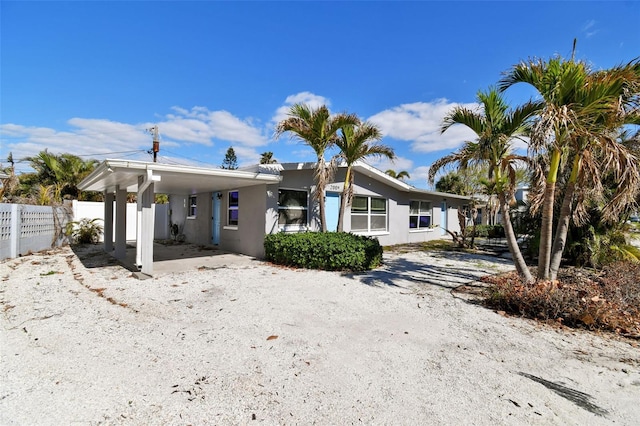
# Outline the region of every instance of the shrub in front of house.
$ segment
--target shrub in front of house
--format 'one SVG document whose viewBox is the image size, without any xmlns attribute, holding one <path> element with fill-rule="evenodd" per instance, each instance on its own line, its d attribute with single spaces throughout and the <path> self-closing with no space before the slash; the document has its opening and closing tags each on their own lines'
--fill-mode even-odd
<svg viewBox="0 0 640 426">
<path fill-rule="evenodd" d="M 477 225 L 475 229 L 475 238 L 504 238 L 505 236 L 504 229 L 502 225 Z M 472 231 L 472 227 L 468 227 L 468 234 L 471 235 Z"/>
<path fill-rule="evenodd" d="M 306 232 L 302 233 L 282 233 L 266 235 L 264 243 L 266 260 L 282 265 L 312 269 L 361 271 L 373 269 L 381 265 L 383 250 L 377 239 L 356 235 L 350 233 L 320 232 Z"/>
</svg>

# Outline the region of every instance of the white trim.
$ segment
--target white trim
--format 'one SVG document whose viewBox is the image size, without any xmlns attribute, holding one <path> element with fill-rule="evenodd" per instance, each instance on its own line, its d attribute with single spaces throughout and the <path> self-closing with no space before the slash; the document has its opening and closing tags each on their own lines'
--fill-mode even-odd
<svg viewBox="0 0 640 426">
<path fill-rule="evenodd" d="M 353 231 L 354 234 L 364 236 L 383 236 L 390 235 L 390 232 L 386 231 L 370 231 L 372 232 L 364 231 Z"/>
<path fill-rule="evenodd" d="M 353 194 L 352 202 L 355 198 L 365 198 L 367 201 L 367 211 L 365 212 L 353 211 L 353 202 L 351 204 L 350 210 L 349 212 L 351 220 L 351 228 L 352 232 L 366 233 L 368 234 L 389 233 L 389 199 L 384 197 L 371 195 Z M 385 228 L 383 231 L 378 229 L 374 230 L 371 229 L 372 217 L 382 217 L 383 215 L 385 219 Z M 384 215 L 377 212 L 372 212 L 372 200 L 375 199 L 385 201 L 385 210 Z M 367 221 L 367 230 L 353 228 L 353 217 L 366 217 Z"/>
</svg>

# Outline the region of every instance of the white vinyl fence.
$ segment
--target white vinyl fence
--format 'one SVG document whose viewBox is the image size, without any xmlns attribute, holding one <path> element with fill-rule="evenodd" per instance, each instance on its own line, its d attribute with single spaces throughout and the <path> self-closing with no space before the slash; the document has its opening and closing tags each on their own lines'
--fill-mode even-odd
<svg viewBox="0 0 640 426">
<path fill-rule="evenodd" d="M 73 200 L 72 205 L 74 221 L 78 221 L 84 218 L 94 219 L 98 218 L 104 221 L 104 202 L 90 202 Z M 155 204 L 155 216 L 154 239 L 166 239 L 170 238 L 169 220 L 169 204 Z M 137 226 L 136 218 L 137 214 L 137 203 L 126 203 L 126 241 L 136 240 Z M 115 229 L 115 201 L 114 203 L 114 231 Z M 100 241 L 103 241 L 102 235 Z"/>
<path fill-rule="evenodd" d="M 58 207 L 0 203 L 0 261 L 9 258 L 15 258 L 33 252 L 41 251 L 68 243 L 68 239 L 64 234 L 66 224 L 71 221 L 78 221 L 84 218 L 92 219 L 97 218 L 104 220 L 104 202 L 86 202 L 73 200 L 72 206 Z M 170 238 L 169 219 L 169 204 L 156 204 L 155 209 L 155 222 L 154 239 L 166 239 Z M 129 202 L 126 207 L 126 240 L 136 240 L 136 219 L 137 205 Z"/>
<path fill-rule="evenodd" d="M 67 242 L 64 232 L 66 224 L 72 220 L 72 211 L 66 207 L 59 207 L 11 204 L 1 203 L 0 208 L 0 259 L 13 258 L 33 252 L 44 250 L 52 247 L 59 246 Z"/>
</svg>

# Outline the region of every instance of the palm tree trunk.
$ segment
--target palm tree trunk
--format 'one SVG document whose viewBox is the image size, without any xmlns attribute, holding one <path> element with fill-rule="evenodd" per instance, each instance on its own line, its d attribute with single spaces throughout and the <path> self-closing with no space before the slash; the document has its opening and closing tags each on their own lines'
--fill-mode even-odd
<svg viewBox="0 0 640 426">
<path fill-rule="evenodd" d="M 573 162 L 572 171 L 566 187 L 565 192 L 554 239 L 553 244 L 550 263 L 550 275 L 549 279 L 553 280 L 557 279 L 557 275 L 566 243 L 566 239 L 569 227 L 574 193 L 581 163 L 580 155 L 576 155 Z"/>
<path fill-rule="evenodd" d="M 559 150 L 555 149 L 552 154 L 550 166 L 545 185 L 542 215 L 542 219 L 540 241 L 538 265 L 538 279 L 547 280 L 550 278 L 550 263 L 552 243 L 553 219 L 553 214 L 555 198 L 555 189 L 561 154 Z"/>
<path fill-rule="evenodd" d="M 325 194 L 327 167 L 323 158 L 319 157 L 317 165 L 318 169 L 318 178 L 316 184 L 316 189 L 315 194 L 319 204 L 319 212 L 320 218 L 321 232 L 326 232 L 327 230 L 326 224 L 325 201 Z"/>
<path fill-rule="evenodd" d="M 348 166 L 345 173 L 345 179 L 343 187 L 342 195 L 340 201 L 339 218 L 338 216 L 337 232 L 344 232 L 344 215 L 346 210 L 346 206 L 348 201 L 348 195 L 351 182 L 350 183 L 351 170 L 351 166 Z"/>
<path fill-rule="evenodd" d="M 504 192 L 500 192 L 498 196 L 506 240 L 507 244 L 515 265 L 516 269 L 518 273 L 526 283 L 530 283 L 534 281 L 534 279 L 523 257 L 517 242 L 516 236 L 511 223 L 508 204 Z"/>
</svg>

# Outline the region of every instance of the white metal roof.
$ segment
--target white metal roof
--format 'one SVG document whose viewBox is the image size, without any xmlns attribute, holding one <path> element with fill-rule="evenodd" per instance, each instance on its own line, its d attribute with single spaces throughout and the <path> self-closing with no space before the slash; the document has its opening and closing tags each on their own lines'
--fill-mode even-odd
<svg viewBox="0 0 640 426">
<path fill-rule="evenodd" d="M 197 167 L 138 161 L 108 159 L 103 162 L 88 176 L 78 185 L 79 189 L 86 191 L 115 191 L 117 186 L 126 187 L 128 192 L 136 192 L 138 185 L 138 177 L 144 175 L 151 170 L 154 182 L 154 193 L 187 193 L 192 194 L 215 191 L 220 191 L 261 184 L 271 184 L 278 183 L 281 179 L 278 173 L 262 171 L 258 172 Z"/>
<path fill-rule="evenodd" d="M 469 200 L 473 197 L 464 196 L 455 194 L 432 191 L 417 188 L 402 181 L 388 175 L 382 171 L 363 162 L 356 162 L 353 167 L 356 172 L 364 175 L 381 182 L 400 191 L 407 192 L 418 195 L 427 195 L 452 199 Z M 316 166 L 314 162 L 301 162 L 299 163 L 285 163 L 268 165 L 281 170 L 295 170 L 312 169 Z M 260 166 L 254 166 L 251 170 L 258 170 Z M 344 168 L 344 165 L 339 166 Z"/>
</svg>

